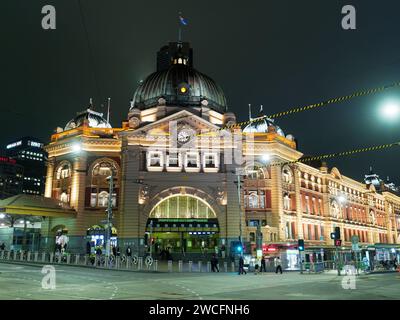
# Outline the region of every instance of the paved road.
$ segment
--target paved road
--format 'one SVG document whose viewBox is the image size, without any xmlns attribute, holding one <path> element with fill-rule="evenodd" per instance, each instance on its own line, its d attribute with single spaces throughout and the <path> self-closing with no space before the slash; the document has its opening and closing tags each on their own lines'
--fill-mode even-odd
<svg viewBox="0 0 400 320">
<path fill-rule="evenodd" d="M 400 275 L 396 273 L 367 275 L 357 277 L 355 290 L 344 290 L 341 285 L 343 277 L 339 277 L 334 274 L 302 275 L 293 272 L 280 275 L 270 273 L 262 275 L 249 274 L 240 276 L 233 273 L 171 273 L 152 273 L 115 271 L 92 269 L 62 265 L 56 267 L 56 290 L 42 289 L 41 283 L 43 276 L 40 266 L 0 263 L 0 299 L 116 299 L 183 299 L 198 300 L 215 299 L 219 300 L 230 299 L 364 299 L 400 299 Z"/>
</svg>

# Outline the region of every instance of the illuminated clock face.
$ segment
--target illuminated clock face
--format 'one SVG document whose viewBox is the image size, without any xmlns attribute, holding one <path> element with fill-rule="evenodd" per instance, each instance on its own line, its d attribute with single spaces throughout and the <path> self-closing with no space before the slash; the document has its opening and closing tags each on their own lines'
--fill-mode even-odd
<svg viewBox="0 0 400 320">
<path fill-rule="evenodd" d="M 190 140 L 191 136 L 190 132 L 187 130 L 181 130 L 178 134 L 177 138 L 179 143 L 186 143 Z"/>
</svg>

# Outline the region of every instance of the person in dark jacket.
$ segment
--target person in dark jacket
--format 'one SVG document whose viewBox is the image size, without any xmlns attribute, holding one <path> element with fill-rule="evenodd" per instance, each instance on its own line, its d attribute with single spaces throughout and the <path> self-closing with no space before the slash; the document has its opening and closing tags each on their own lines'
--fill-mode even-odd
<svg viewBox="0 0 400 320">
<path fill-rule="evenodd" d="M 117 254 L 117 250 L 115 246 L 113 246 L 112 249 L 112 253 L 115 257 Z"/>
<path fill-rule="evenodd" d="M 211 266 L 212 272 L 216 272 L 215 271 L 219 272 L 218 264 L 218 260 L 216 254 L 213 254 L 212 258 L 211 259 Z"/>
<path fill-rule="evenodd" d="M 263 255 L 261 258 L 261 263 L 260 272 L 266 272 L 266 263 L 265 258 Z"/>
<path fill-rule="evenodd" d="M 242 254 L 239 259 L 239 270 L 238 274 L 241 275 L 244 273 L 244 274 L 248 274 L 247 273 L 244 269 L 244 260 Z"/>
<path fill-rule="evenodd" d="M 132 255 L 132 251 L 130 246 L 128 246 L 126 250 L 126 255 L 127 257 L 131 257 Z"/>
<path fill-rule="evenodd" d="M 88 241 L 86 245 L 86 254 L 89 254 L 87 255 L 91 254 L 91 243 Z"/>
</svg>

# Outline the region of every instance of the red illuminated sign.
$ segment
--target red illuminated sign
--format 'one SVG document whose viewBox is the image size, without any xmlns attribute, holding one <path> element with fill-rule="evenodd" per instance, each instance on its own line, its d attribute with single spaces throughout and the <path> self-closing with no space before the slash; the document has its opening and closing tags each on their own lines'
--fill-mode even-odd
<svg viewBox="0 0 400 320">
<path fill-rule="evenodd" d="M 0 157 L 0 162 L 14 164 L 16 164 L 16 160 L 14 159 L 12 159 L 8 157 Z"/>
</svg>

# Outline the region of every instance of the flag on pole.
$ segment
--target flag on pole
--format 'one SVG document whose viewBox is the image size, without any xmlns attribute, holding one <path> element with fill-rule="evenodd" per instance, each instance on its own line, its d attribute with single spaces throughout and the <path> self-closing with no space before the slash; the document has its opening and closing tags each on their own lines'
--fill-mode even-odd
<svg viewBox="0 0 400 320">
<path fill-rule="evenodd" d="M 184 18 L 181 14 L 179 14 L 179 18 L 180 22 L 182 25 L 187 26 L 188 24 L 188 20 Z"/>
</svg>

